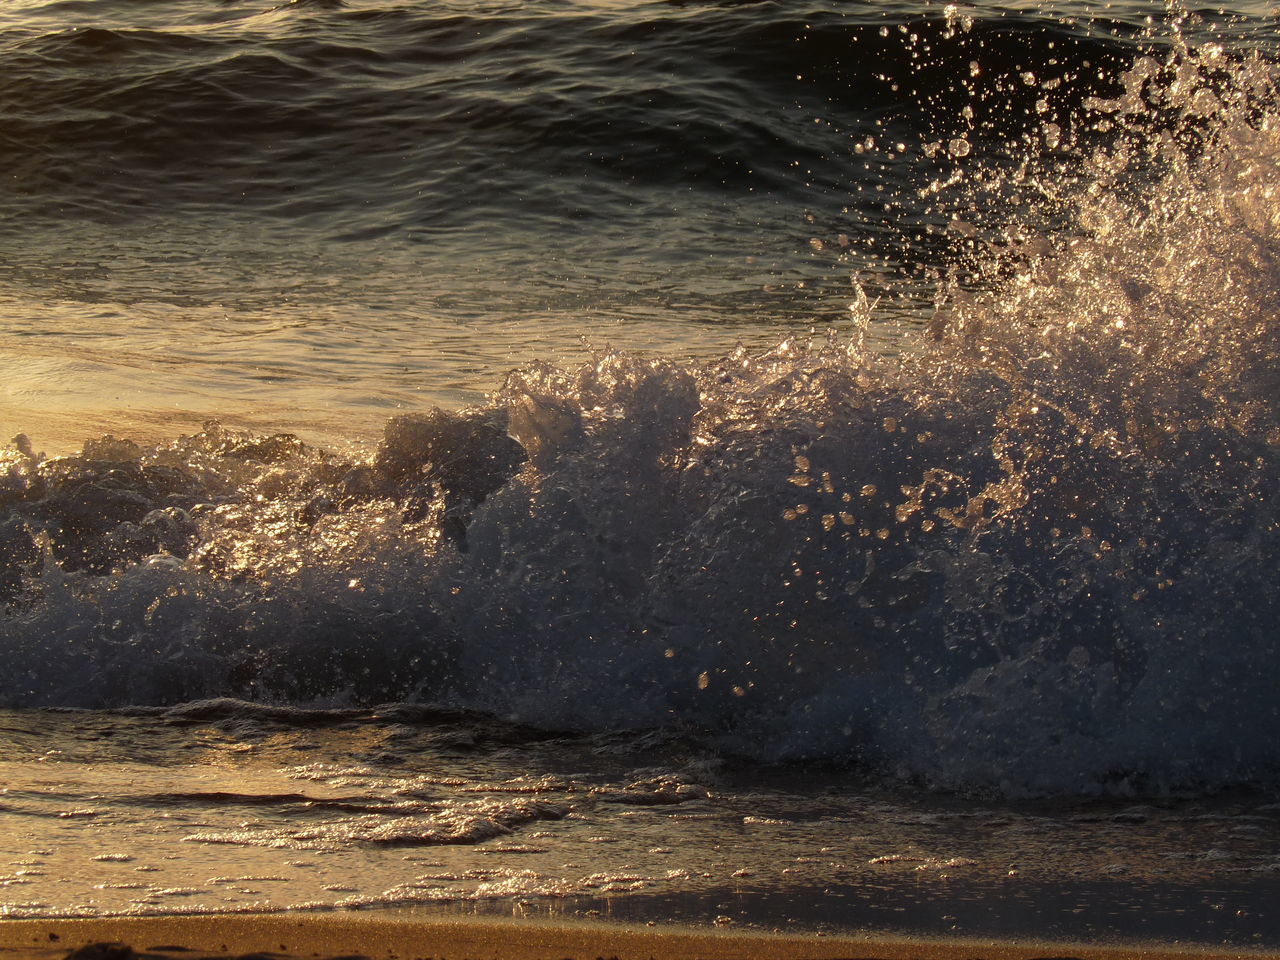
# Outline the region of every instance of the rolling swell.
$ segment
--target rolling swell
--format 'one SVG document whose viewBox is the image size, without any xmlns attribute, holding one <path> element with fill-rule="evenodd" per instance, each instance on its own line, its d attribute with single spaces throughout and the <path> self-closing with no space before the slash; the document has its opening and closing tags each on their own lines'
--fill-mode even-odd
<svg viewBox="0 0 1280 960">
<path fill-rule="evenodd" d="M 1091 25 L 1090 30 L 1037 18 L 978 16 L 963 21 L 848 14 L 834 6 L 772 3 L 753 6 L 645 6 L 607 14 L 549 7 L 481 15 L 417 6 L 295 5 L 208 10 L 150 25 L 134 10 L 92 27 L 51 23 L 48 32 L 12 30 L 0 38 L 0 109 L 6 122 L 0 161 L 18 173 L 9 187 L 38 213 L 76 204 L 83 215 L 121 219 L 172 207 L 251 209 L 285 218 L 326 217 L 353 228 L 352 220 L 390 220 L 404 229 L 442 229 L 476 220 L 509 221 L 513 208 L 528 216 L 606 215 L 611 202 L 648 200 L 673 187 L 738 194 L 745 188 L 788 196 L 847 193 L 852 143 L 872 134 L 914 141 L 955 135 L 957 124 L 993 139 L 1015 140 L 1036 117 L 1033 92 L 1017 75 L 1052 56 L 1068 82 L 1055 95 L 1067 113 L 1089 95 L 1113 95 L 1115 74 L 1135 55 L 1135 44 Z M 911 175 L 905 163 L 887 173 L 899 187 Z M 982 74 L 969 77 L 970 61 L 982 62 Z M 966 104 L 979 113 L 958 122 Z M 596 190 L 605 201 L 583 202 Z"/>
</svg>

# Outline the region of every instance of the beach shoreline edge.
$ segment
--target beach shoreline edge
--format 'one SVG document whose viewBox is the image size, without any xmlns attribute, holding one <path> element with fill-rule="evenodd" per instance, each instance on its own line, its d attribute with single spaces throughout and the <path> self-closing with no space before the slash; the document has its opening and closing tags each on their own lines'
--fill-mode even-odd
<svg viewBox="0 0 1280 960">
<path fill-rule="evenodd" d="M 126 944 L 137 957 L 256 956 L 404 960 L 415 957 L 454 960 L 787 960 L 1073 960 L 1229 960 L 1277 960 L 1280 950 L 1197 944 L 1073 944 L 985 938 L 942 940 L 892 936 L 831 936 L 706 929 L 671 925 L 649 927 L 600 921 L 574 922 L 482 917 L 415 919 L 371 915 L 291 913 L 73 919 L 0 919 L 0 960 L 41 960 L 67 957 L 91 944 Z"/>
</svg>

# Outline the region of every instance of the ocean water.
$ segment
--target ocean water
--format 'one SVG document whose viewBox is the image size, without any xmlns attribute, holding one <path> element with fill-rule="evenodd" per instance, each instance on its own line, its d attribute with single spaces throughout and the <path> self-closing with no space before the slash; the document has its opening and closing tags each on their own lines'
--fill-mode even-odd
<svg viewBox="0 0 1280 960">
<path fill-rule="evenodd" d="M 0 917 L 365 908 L 574 915 L 789 929 L 1280 944 L 1280 659 L 1277 655 L 1280 457 L 1280 126 L 1276 9 L 1247 1 L 1212 10 L 1153 5 L 752 2 L 537 2 L 11 0 L 0 11 L 0 425 L 12 439 L 0 466 Z"/>
</svg>

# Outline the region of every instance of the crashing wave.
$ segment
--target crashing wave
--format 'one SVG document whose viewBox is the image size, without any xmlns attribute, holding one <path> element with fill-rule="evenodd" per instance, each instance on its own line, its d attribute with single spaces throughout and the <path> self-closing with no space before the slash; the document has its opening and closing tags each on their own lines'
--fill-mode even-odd
<svg viewBox="0 0 1280 960">
<path fill-rule="evenodd" d="M 1274 782 L 1279 772 L 1275 587 L 1280 476 L 1280 368 L 1275 361 L 1280 283 L 1280 144 L 1271 67 L 1183 46 L 1133 67 L 1121 98 L 1092 101 L 1076 184 L 1038 184 L 1072 229 L 983 249 L 990 284 L 945 296 L 925 336 L 894 359 L 863 346 L 872 305 L 854 300 L 854 333 L 689 364 L 604 351 L 576 369 L 533 364 L 514 371 L 486 406 L 393 418 L 378 449 L 362 459 L 210 425 L 200 434 L 151 448 L 102 437 L 72 457 L 45 459 L 22 437 L 0 462 L 0 590 L 8 607 L 0 623 L 0 705 L 106 707 L 224 697 L 308 705 L 441 700 L 546 726 L 588 730 L 675 725 L 708 735 L 723 749 L 766 760 L 841 756 L 933 785 L 1014 793 L 1186 788 Z"/>
</svg>

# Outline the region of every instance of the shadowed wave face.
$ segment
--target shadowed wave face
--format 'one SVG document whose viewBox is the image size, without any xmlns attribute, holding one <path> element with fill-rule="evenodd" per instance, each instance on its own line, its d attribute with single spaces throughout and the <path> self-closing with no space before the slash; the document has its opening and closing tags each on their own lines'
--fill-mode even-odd
<svg viewBox="0 0 1280 960">
<path fill-rule="evenodd" d="M 5 109 L 33 124 L 4 149 L 49 159 L 16 190 L 35 218 L 51 197 L 80 195 L 98 216 L 135 216 L 128 192 L 191 209 L 249 209 L 331 229 L 442 230 L 458 213 L 499 224 L 508 189 L 533 213 L 519 224 L 589 222 L 676 187 L 709 210 L 745 181 L 789 204 L 866 187 L 840 217 L 880 210 L 872 227 L 807 240 L 821 254 L 889 235 L 887 256 L 936 281 L 936 302 L 887 357 L 875 347 L 878 303 L 855 282 L 841 332 L 693 360 L 598 349 L 582 364 L 523 364 L 482 405 L 393 416 L 376 450 L 356 454 L 210 424 L 197 435 L 150 447 L 103 436 L 70 458 L 45 458 L 23 437 L 4 455 L 0 531 L 3 541 L 0 706 L 117 707 L 222 697 L 310 705 L 445 702 L 555 729 L 679 728 L 756 761 L 826 758 L 941 787 L 1019 794 L 1218 789 L 1231 784 L 1275 785 L 1280 734 L 1275 647 L 1280 410 L 1276 363 L 1280 142 L 1272 66 L 1248 52 L 1251 20 L 1223 25 L 1238 46 L 1140 35 L 1135 24 L 1045 24 L 1025 16 L 843 17 L 827 7 L 642 5 L 604 13 L 570 5 L 484 12 L 353 3 L 222 10 L 222 23 L 103 25 L 83 30 L 14 29 L 3 69 L 30 80 L 57 62 L 58 84 L 4 83 Z M 138 117 L 121 189 L 80 176 L 116 135 L 104 115 Z M 591 181 L 595 208 L 578 220 L 562 203 L 575 176 Z M 75 86 L 109 61 L 122 80 L 91 99 Z M 756 104 L 813 99 L 831 122 L 769 110 Z M 186 108 L 160 122 L 181 88 Z M 239 196 L 217 194 L 222 173 Z"/>
<path fill-rule="evenodd" d="M 150 14 L 133 4 L 37 6 L 3 32 L 4 163 L 19 172 L 7 184 L 12 199 L 46 214 L 70 202 L 97 217 L 130 217 L 169 207 L 251 209 L 279 218 L 320 217 L 332 230 L 425 233 L 485 221 L 495 227 L 519 218 L 607 217 L 633 203 L 652 202 L 672 189 L 740 196 L 744 188 L 790 199 L 844 194 L 848 181 L 849 135 L 861 131 L 902 138 L 941 137 L 975 125 L 992 137 L 1014 138 L 1035 120 L 1035 94 L 1017 78 L 1052 57 L 1056 72 L 1072 78 L 1052 99 L 1068 107 L 1115 84 L 1112 70 L 1133 56 L 1120 24 L 1080 26 L 1039 16 L 911 16 L 886 4 L 851 13 L 831 4 L 623 4 L 604 9 L 588 4 L 548 3 L 502 7 L 372 3 L 314 4 L 172 4 Z M 895 185 L 913 176 L 902 163 L 888 173 Z M 967 104 L 981 111 L 971 124 L 957 115 Z"/>
<path fill-rule="evenodd" d="M 979 7 L 943 15 L 882 3 L 852 11 L 831 3 L 421 4 L 388 2 L 167 4 L 162 11 L 111 2 L 41 4 L 0 20 L 0 110 L 6 118 L 0 153 L 11 230 L 73 218 L 116 225 L 156 218 L 260 219 L 271 237 L 346 242 L 388 237 L 404 243 L 459 244 L 481 255 L 510 246 L 564 246 L 567 271 L 595 245 L 607 244 L 617 264 L 628 244 L 650 245 L 656 219 L 667 241 L 645 255 L 694 257 L 736 240 L 778 261 L 793 257 L 801 226 L 794 211 L 778 223 L 779 208 L 814 210 L 831 233 L 875 234 L 888 248 L 874 252 L 919 269 L 928 249 L 909 253 L 912 235 L 932 219 L 911 197 L 937 170 L 918 156 L 918 144 L 975 134 L 988 148 L 1016 142 L 1043 119 L 1037 100 L 1068 117 L 1091 95 L 1115 95 L 1116 76 L 1137 54 L 1136 23 L 1092 22 Z"/>
</svg>

